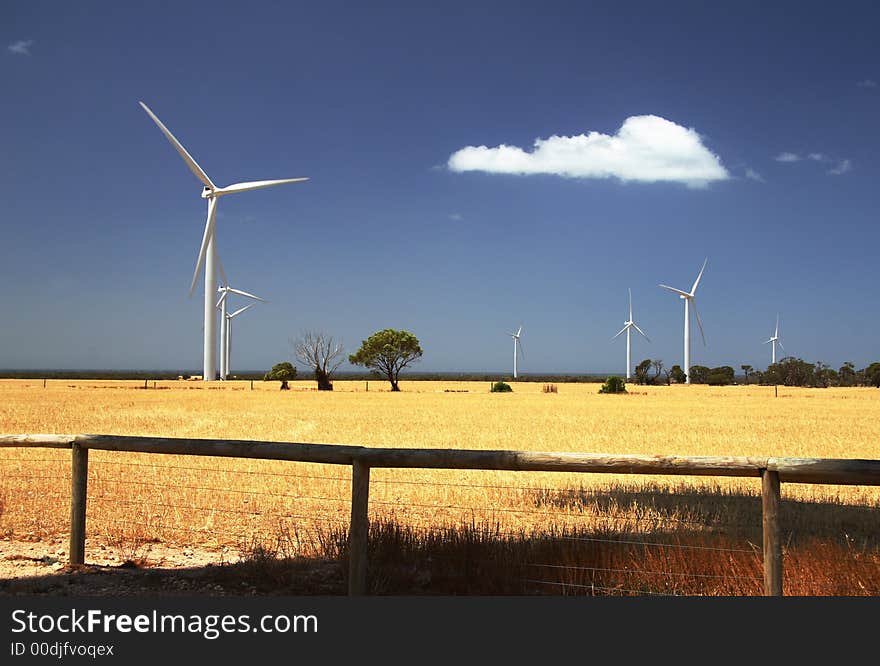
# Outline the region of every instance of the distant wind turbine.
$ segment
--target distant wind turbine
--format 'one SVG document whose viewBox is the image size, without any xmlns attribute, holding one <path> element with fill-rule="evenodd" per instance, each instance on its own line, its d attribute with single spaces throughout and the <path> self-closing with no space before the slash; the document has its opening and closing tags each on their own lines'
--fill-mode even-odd
<svg viewBox="0 0 880 666">
<path fill-rule="evenodd" d="M 210 381 L 217 378 L 217 314 L 214 300 L 217 289 L 217 255 L 215 239 L 215 221 L 218 198 L 224 195 L 284 184 L 305 181 L 309 178 L 297 178 L 244 182 L 221 187 L 216 186 L 181 144 L 151 110 L 141 100 L 140 105 L 156 124 L 190 169 L 204 185 L 201 195 L 207 202 L 207 220 L 190 290 L 190 297 L 197 284 L 203 263 L 205 268 L 203 369 L 203 381 Z"/>
<path fill-rule="evenodd" d="M 519 352 L 520 357 L 524 359 L 520 338 L 522 329 L 522 325 L 521 325 L 516 333 L 507 333 L 512 337 L 514 342 L 513 359 L 513 378 L 517 379 L 517 352 Z"/>
<path fill-rule="evenodd" d="M 216 307 L 220 309 L 221 313 L 220 350 L 221 348 L 220 363 L 220 379 L 225 380 L 229 373 L 228 364 L 229 333 L 231 317 L 227 318 L 227 303 L 229 294 L 235 294 L 261 302 L 269 302 L 262 298 L 246 292 L 230 287 L 224 275 L 224 285 L 218 288 L 220 295 Z"/>
<path fill-rule="evenodd" d="M 776 363 L 776 345 L 778 344 L 782 351 L 785 351 L 783 346 L 779 338 L 779 315 L 777 314 L 776 326 L 774 334 L 771 338 L 767 340 L 764 344 L 772 343 L 771 359 L 771 363 L 774 364 Z"/>
<path fill-rule="evenodd" d="M 662 284 L 658 286 L 678 294 L 680 298 L 684 300 L 684 371 L 686 374 L 686 383 L 691 384 L 690 369 L 690 307 L 693 307 L 695 317 L 699 326 L 704 346 L 706 345 L 706 341 L 701 321 L 696 307 L 695 298 L 695 293 L 707 264 L 707 257 L 690 291 L 688 292 Z"/>
<path fill-rule="evenodd" d="M 233 319 L 255 305 L 252 303 L 241 308 L 230 314 L 225 314 L 225 326 L 226 330 L 225 341 L 225 347 L 222 354 L 225 356 L 225 365 L 228 373 L 230 367 L 231 345 L 231 323 Z"/>
<path fill-rule="evenodd" d="M 626 331 L 626 379 L 629 380 L 631 376 L 631 343 L 630 336 L 632 327 L 637 331 L 650 343 L 650 338 L 636 325 L 633 319 L 633 314 L 631 289 L 628 289 L 629 295 L 629 318 L 624 322 L 624 326 L 612 339 L 612 341 Z"/>
</svg>

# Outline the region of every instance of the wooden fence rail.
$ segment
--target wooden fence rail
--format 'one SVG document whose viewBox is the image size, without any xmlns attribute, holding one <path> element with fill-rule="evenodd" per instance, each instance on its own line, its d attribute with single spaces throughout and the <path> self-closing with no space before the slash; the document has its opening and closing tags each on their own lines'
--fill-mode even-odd
<svg viewBox="0 0 880 666">
<path fill-rule="evenodd" d="M 89 449 L 130 452 L 260 459 L 344 465 L 352 466 L 351 521 L 349 531 L 349 595 L 361 595 L 367 592 L 367 567 L 369 483 L 371 467 L 633 474 L 720 476 L 761 478 L 762 491 L 764 594 L 781 597 L 783 577 L 782 545 L 779 509 L 782 483 L 854 485 L 880 485 L 880 460 L 850 459 L 655 456 L 497 450 L 385 448 L 304 443 L 209 439 L 143 437 L 112 435 L 0 434 L 0 447 L 68 448 L 72 450 L 70 564 L 83 564 L 85 551 L 88 454 Z"/>
</svg>

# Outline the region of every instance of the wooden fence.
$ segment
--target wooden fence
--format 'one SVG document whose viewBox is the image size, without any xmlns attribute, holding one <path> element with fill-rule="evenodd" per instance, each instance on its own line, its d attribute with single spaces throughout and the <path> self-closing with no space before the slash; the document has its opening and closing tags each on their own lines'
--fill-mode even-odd
<svg viewBox="0 0 880 666">
<path fill-rule="evenodd" d="M 762 481 L 762 502 L 764 593 L 769 596 L 782 596 L 783 564 L 779 508 L 782 483 L 861 485 L 880 485 L 880 460 L 734 457 L 690 457 L 538 452 L 494 450 L 379 448 L 354 446 L 239 440 L 139 437 L 134 436 L 33 434 L 29 435 L 0 435 L 0 447 L 66 448 L 72 451 L 71 505 L 69 562 L 83 565 L 85 552 L 88 455 L 90 449 L 130 452 L 244 458 L 344 465 L 352 466 L 349 579 L 349 595 L 363 595 L 367 592 L 368 511 L 371 468 L 405 468 L 680 475 L 743 477 L 760 477 Z"/>
</svg>

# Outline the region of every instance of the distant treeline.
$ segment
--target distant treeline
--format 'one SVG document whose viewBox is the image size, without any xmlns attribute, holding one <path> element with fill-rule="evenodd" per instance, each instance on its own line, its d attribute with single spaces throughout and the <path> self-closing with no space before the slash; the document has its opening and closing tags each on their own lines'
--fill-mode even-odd
<svg viewBox="0 0 880 666">
<path fill-rule="evenodd" d="M 849 361 L 836 370 L 821 362 L 813 363 L 797 358 L 787 357 L 761 371 L 748 365 L 740 366 L 743 373 L 735 373 L 733 366 L 708 367 L 697 365 L 691 367 L 691 381 L 696 384 L 727 385 L 736 383 L 751 384 L 824 387 L 835 386 L 880 386 L 880 363 L 872 363 L 860 370 Z M 0 369 L 0 378 L 9 379 L 130 380 L 176 380 L 180 377 L 188 378 L 202 376 L 196 371 L 158 370 L 47 370 L 43 369 L 9 370 Z M 636 366 L 632 381 L 637 384 L 662 385 L 685 382 L 685 377 L 679 366 L 665 367 L 662 361 L 646 359 Z M 474 373 L 411 372 L 401 377 L 401 381 L 460 381 L 511 382 L 511 374 L 482 372 Z M 517 381 L 551 383 L 601 383 L 615 373 L 589 374 L 525 374 L 518 374 Z M 337 372 L 333 379 L 355 381 L 382 380 L 372 372 Z M 230 376 L 231 380 L 263 380 L 265 371 L 246 371 Z M 305 372 L 301 379 L 311 379 Z"/>
<path fill-rule="evenodd" d="M 880 387 L 880 362 L 871 363 L 867 367 L 859 369 L 849 360 L 836 370 L 823 362 L 810 362 L 796 357 L 786 357 L 770 365 L 763 371 L 748 365 L 740 365 L 743 374 L 737 376 L 733 367 L 728 365 L 711 368 L 698 365 L 690 366 L 690 379 L 692 384 L 705 384 L 721 386 L 739 383 L 753 384 L 827 388 L 833 386 L 851 387 L 856 386 L 867 386 Z M 666 368 L 662 360 L 645 359 L 636 366 L 633 381 L 638 384 L 666 385 L 685 382 L 687 378 L 679 365 Z"/>
</svg>

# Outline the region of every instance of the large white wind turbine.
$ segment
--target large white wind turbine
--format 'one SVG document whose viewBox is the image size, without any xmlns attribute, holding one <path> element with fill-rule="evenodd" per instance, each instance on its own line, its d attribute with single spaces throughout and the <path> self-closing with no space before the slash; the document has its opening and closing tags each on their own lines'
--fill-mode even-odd
<svg viewBox="0 0 880 666">
<path fill-rule="evenodd" d="M 513 378 L 517 379 L 517 351 L 521 357 L 524 359 L 524 356 L 521 345 L 520 337 L 522 329 L 522 324 L 516 333 L 507 333 L 512 337 L 514 342 L 513 357 Z"/>
<path fill-rule="evenodd" d="M 224 315 L 224 323 L 226 331 L 225 338 L 225 347 L 223 350 L 223 354 L 225 358 L 225 365 L 227 372 L 229 371 L 231 351 L 231 323 L 233 319 L 254 305 L 255 304 L 251 303 L 230 314 Z"/>
<path fill-rule="evenodd" d="M 692 306 L 702 337 L 704 346 L 706 345 L 706 341 L 701 321 L 696 307 L 695 298 L 695 293 L 707 264 L 707 257 L 690 291 L 688 292 L 662 284 L 658 286 L 678 294 L 684 301 L 684 369 L 687 384 L 691 384 L 690 369 L 690 327 L 689 323 L 690 315 L 690 309 Z"/>
<path fill-rule="evenodd" d="M 228 364 L 229 330 L 230 326 L 229 322 L 232 317 L 227 317 L 227 305 L 229 293 L 235 294 L 249 298 L 261 302 L 267 302 L 265 299 L 243 291 L 230 287 L 224 277 L 224 285 L 218 288 L 220 295 L 217 305 L 221 313 L 220 350 L 220 379 L 225 380 L 228 375 Z"/>
<path fill-rule="evenodd" d="M 203 367 L 203 380 L 209 381 L 217 378 L 217 313 L 215 305 L 215 295 L 217 291 L 217 255 L 215 239 L 215 219 L 218 199 L 223 195 L 308 180 L 304 177 L 287 179 L 244 182 L 221 187 L 216 186 L 181 144 L 158 118 L 144 103 L 139 103 L 156 124 L 190 169 L 203 184 L 202 198 L 207 199 L 207 220 L 190 290 L 191 297 L 197 283 L 203 263 L 205 269 L 204 330 Z"/>
<path fill-rule="evenodd" d="M 767 340 L 764 344 L 772 343 L 771 363 L 776 364 L 776 345 L 778 344 L 781 349 L 785 351 L 783 346 L 779 338 L 779 315 L 777 315 L 776 326 L 774 334 L 771 338 Z"/>
<path fill-rule="evenodd" d="M 635 328 L 644 338 L 650 342 L 648 336 L 634 323 L 632 304 L 631 289 L 628 289 L 629 293 L 629 319 L 624 322 L 624 327 L 612 339 L 612 341 L 626 331 L 626 379 L 629 380 L 631 376 L 631 342 L 630 337 L 631 329 Z"/>
</svg>

